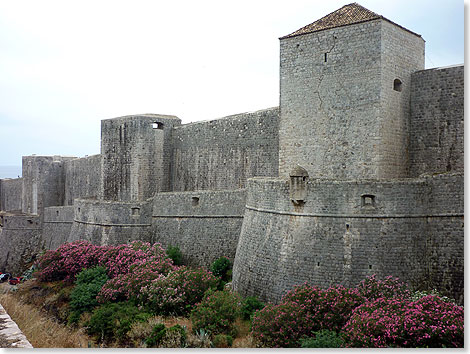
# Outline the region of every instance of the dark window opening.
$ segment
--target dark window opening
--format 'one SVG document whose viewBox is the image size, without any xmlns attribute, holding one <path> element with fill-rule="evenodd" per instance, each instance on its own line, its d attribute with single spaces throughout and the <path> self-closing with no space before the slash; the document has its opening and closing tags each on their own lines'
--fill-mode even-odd
<svg viewBox="0 0 470 354">
<path fill-rule="evenodd" d="M 56 215 L 59 215 L 59 210 L 57 210 L 56 213 Z"/>
<path fill-rule="evenodd" d="M 26 220 L 30 223 L 28 224 L 33 224 L 33 221 L 30 219 Z"/>
<path fill-rule="evenodd" d="M 324 53 L 324 62 L 327 62 L 327 54 L 329 53 Z"/>
<path fill-rule="evenodd" d="M 393 89 L 396 91 L 401 92 L 402 90 L 402 83 L 399 79 L 395 79 L 393 85 Z"/>
<path fill-rule="evenodd" d="M 163 123 L 159 122 L 154 122 L 153 124 L 152 122 L 152 127 L 153 129 L 157 129 L 162 130 L 163 128 Z"/>
<path fill-rule="evenodd" d="M 362 195 L 361 198 L 361 206 L 364 207 L 369 207 L 367 206 L 375 207 L 375 196 L 373 195 Z"/>
<path fill-rule="evenodd" d="M 372 269 L 372 265 L 369 265 L 369 269 Z"/>
<path fill-rule="evenodd" d="M 317 266 L 320 266 L 320 262 L 317 262 Z"/>
<path fill-rule="evenodd" d="M 131 210 L 131 215 L 134 216 L 139 216 L 140 212 L 140 208 L 138 207 L 132 207 Z"/>
<path fill-rule="evenodd" d="M 346 224 L 346 230 L 349 231 L 350 225 L 348 224 Z"/>
<path fill-rule="evenodd" d="M 193 197 L 192 198 L 192 206 L 197 206 L 199 203 L 199 197 L 195 196 Z"/>
</svg>

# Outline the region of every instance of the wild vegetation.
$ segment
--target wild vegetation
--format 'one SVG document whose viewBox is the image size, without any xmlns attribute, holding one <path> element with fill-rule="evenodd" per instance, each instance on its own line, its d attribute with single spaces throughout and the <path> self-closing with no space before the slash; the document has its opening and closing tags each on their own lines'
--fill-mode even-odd
<svg viewBox="0 0 470 354">
<path fill-rule="evenodd" d="M 188 267 L 180 263 L 183 257 L 178 248 L 173 246 L 165 250 L 158 244 L 152 245 L 142 242 L 113 246 L 95 246 L 83 241 L 63 245 L 55 251 L 48 251 L 39 258 L 36 280 L 30 280 L 20 285 L 17 292 L 3 296 L 1 300 L 7 310 L 29 338 L 29 334 L 19 319 L 22 315 L 13 310 L 15 306 L 29 312 L 44 310 L 64 332 L 56 331 L 56 337 L 81 338 L 69 342 L 51 341 L 35 342 L 37 347 L 83 346 L 118 347 L 165 347 L 169 348 L 190 347 L 304 347 L 308 348 L 347 347 L 463 347 L 463 308 L 436 293 L 414 292 L 405 284 L 391 277 L 380 280 L 372 275 L 354 288 L 335 286 L 323 289 L 305 284 L 296 287 L 286 294 L 279 304 L 265 304 L 255 297 L 242 297 L 230 289 L 231 265 L 229 258 L 222 257 L 214 262 L 209 269 Z"/>
</svg>

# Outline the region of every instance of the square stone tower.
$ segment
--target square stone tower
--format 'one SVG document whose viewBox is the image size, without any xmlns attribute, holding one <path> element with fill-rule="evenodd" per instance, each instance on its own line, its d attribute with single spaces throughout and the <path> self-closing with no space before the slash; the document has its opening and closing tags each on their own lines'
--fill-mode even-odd
<svg viewBox="0 0 470 354">
<path fill-rule="evenodd" d="M 181 124 L 181 120 L 174 116 L 151 114 L 145 114 L 101 120 L 101 168 L 100 195 L 101 199 L 113 201 L 142 201 L 153 196 L 157 192 L 170 190 L 169 182 L 171 149 L 170 138 L 173 127 Z"/>
<path fill-rule="evenodd" d="M 310 178 L 359 179 L 375 179 L 407 177 L 408 169 L 409 122 L 411 73 L 424 69 L 424 40 L 418 35 L 357 4 L 352 3 L 280 39 L 280 141 L 279 172 L 281 177 L 288 177 L 290 172 L 298 165 L 307 170 Z"/>
</svg>

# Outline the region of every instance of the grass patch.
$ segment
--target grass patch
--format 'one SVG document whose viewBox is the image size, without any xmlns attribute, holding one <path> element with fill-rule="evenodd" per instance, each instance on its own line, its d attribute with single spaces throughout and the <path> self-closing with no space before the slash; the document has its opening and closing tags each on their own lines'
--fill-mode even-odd
<svg viewBox="0 0 470 354">
<path fill-rule="evenodd" d="M 26 337 L 35 348 L 87 348 L 91 343 L 91 339 L 85 335 L 82 329 L 73 329 L 65 325 L 61 324 L 53 318 L 40 311 L 35 307 L 21 302 L 14 295 L 8 294 L 2 294 L 0 297 L 0 302 L 9 315 L 22 331 Z"/>
</svg>

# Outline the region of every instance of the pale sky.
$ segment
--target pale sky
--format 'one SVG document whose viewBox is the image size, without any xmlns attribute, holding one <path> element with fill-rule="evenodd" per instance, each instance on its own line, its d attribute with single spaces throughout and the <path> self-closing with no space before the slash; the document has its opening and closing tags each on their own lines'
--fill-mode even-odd
<svg viewBox="0 0 470 354">
<path fill-rule="evenodd" d="M 322 0 L 260 0 L 215 1 L 201 0 L 184 1 L 102 0 L 59 1 L 43 0 L 2 0 L 0 4 L 0 140 L 2 151 L 0 165 L 21 165 L 21 155 L 65 155 L 82 156 L 100 153 L 100 120 L 133 114 L 152 113 L 176 115 L 186 123 L 279 106 L 279 38 L 308 24 L 353 1 Z M 360 0 L 359 4 L 421 35 L 426 41 L 426 68 L 462 64 L 464 60 L 464 2 L 455 0 L 438 1 L 422 0 Z"/>
</svg>

